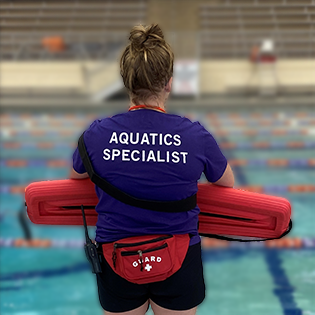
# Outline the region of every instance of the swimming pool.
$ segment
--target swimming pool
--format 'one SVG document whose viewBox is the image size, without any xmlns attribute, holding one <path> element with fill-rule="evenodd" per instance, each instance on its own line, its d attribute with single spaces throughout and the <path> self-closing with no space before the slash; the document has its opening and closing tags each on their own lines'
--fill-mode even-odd
<svg viewBox="0 0 315 315">
<path fill-rule="evenodd" d="M 311 190 L 315 182 L 315 167 L 311 160 L 315 158 L 314 140 L 315 116 L 312 112 L 291 111 L 284 113 L 274 111 L 250 113 L 239 111 L 234 113 L 218 113 L 211 115 L 195 112 L 185 113 L 194 120 L 199 120 L 214 133 L 219 144 L 231 144 L 222 149 L 229 160 L 235 160 L 239 166 L 233 167 L 236 175 L 236 186 L 255 186 L 267 193 L 287 197 L 292 204 L 294 225 L 289 237 L 303 238 L 305 246 L 300 249 L 266 248 L 263 242 L 249 248 L 236 242 L 230 248 L 217 248 L 203 247 L 203 256 L 207 293 L 206 300 L 198 309 L 198 315 L 270 314 L 275 315 L 315 314 L 315 228 L 315 192 Z M 65 227 L 30 225 L 33 238 L 54 240 L 54 246 L 47 248 L 30 248 L 18 247 L 17 239 L 23 238 L 24 233 L 19 222 L 19 214 L 23 206 L 23 187 L 33 181 L 66 178 L 71 164 L 71 155 L 79 134 L 93 120 L 93 115 L 69 114 L 36 114 L 28 115 L 7 113 L 1 115 L 1 141 L 0 164 L 1 169 L 0 196 L 1 253 L 0 260 L 0 288 L 1 292 L 0 313 L 6 315 L 65 314 L 102 314 L 98 301 L 95 280 L 91 273 L 82 249 L 83 227 Z M 285 160 L 280 163 L 270 162 L 273 158 Z M 295 188 L 301 186 L 310 188 L 300 191 Z M 295 145 L 283 146 L 289 142 Z M 91 227 L 90 236 L 95 231 Z"/>
</svg>

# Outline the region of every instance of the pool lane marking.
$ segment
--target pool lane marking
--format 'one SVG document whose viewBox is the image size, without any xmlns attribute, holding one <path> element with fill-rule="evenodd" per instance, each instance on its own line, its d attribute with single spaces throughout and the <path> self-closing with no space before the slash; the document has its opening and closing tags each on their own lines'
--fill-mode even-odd
<svg viewBox="0 0 315 315">
<path fill-rule="evenodd" d="M 267 263 L 269 272 L 273 279 L 273 281 L 276 287 L 273 292 L 278 298 L 282 308 L 283 315 L 303 315 L 303 311 L 299 308 L 298 308 L 293 295 L 295 288 L 291 285 L 288 277 L 285 270 L 282 266 L 282 261 L 279 255 L 279 251 L 275 250 L 266 251 L 264 255 L 266 263 Z M 244 172 L 244 169 L 240 169 L 237 173 L 239 183 L 244 186 L 248 185 L 248 181 Z M 228 152 L 228 158 L 231 159 L 233 158 L 233 149 Z M 221 137 L 227 141 L 227 138 Z"/>
<path fill-rule="evenodd" d="M 63 276 L 68 275 L 72 273 L 76 273 L 88 271 L 90 270 L 90 264 L 81 262 L 76 264 L 72 266 L 68 266 L 55 269 L 48 269 L 40 270 L 26 271 L 16 272 L 0 275 L 0 281 L 15 281 L 24 279 L 37 278 L 46 278 L 58 276 Z"/>
<path fill-rule="evenodd" d="M 0 290 L 1 291 L 18 291 L 22 289 L 23 287 L 20 285 L 16 286 L 8 286 L 2 287 L 1 285 Z"/>
<path fill-rule="evenodd" d="M 298 307 L 293 295 L 295 288 L 290 282 L 286 272 L 282 265 L 283 262 L 279 255 L 279 250 L 271 250 L 264 253 L 266 263 L 267 263 L 269 271 L 273 279 L 273 281 L 276 287 L 273 291 L 278 298 L 281 304 L 283 311 L 283 315 L 302 315 L 303 311 Z"/>
</svg>

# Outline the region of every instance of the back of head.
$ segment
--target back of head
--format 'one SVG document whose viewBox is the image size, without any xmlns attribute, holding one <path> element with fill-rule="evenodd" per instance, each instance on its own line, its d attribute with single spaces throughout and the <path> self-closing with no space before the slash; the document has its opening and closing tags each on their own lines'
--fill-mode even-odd
<svg viewBox="0 0 315 315">
<path fill-rule="evenodd" d="M 169 45 L 164 38 L 163 32 L 157 24 L 151 24 L 153 25 L 145 26 L 139 25 L 132 28 L 129 39 L 130 43 L 125 49 L 120 61 L 120 71 L 125 87 L 128 89 L 132 102 L 138 106 L 140 102 L 144 102 L 153 96 L 158 96 L 173 74 L 173 67 L 174 55 Z"/>
</svg>

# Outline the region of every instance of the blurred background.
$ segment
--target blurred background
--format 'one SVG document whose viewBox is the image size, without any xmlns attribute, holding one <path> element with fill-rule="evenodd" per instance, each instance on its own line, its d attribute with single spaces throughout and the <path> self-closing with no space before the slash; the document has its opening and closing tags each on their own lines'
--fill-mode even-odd
<svg viewBox="0 0 315 315">
<path fill-rule="evenodd" d="M 34 226 L 25 215 L 24 190 L 30 182 L 67 178 L 78 137 L 96 117 L 102 118 L 128 109 L 128 98 L 119 74 L 119 57 L 128 40 L 130 28 L 136 24 L 159 23 L 176 56 L 173 92 L 167 104 L 169 112 L 185 115 L 193 121 L 198 120 L 213 134 L 233 169 L 236 177 L 236 187 L 267 194 L 285 197 L 291 201 L 294 225 L 290 234 L 282 240 L 247 244 L 203 239 L 203 257 L 208 297 L 198 309 L 198 315 L 237 315 L 244 314 L 267 315 L 315 315 L 315 0 L 109 0 L 17 1 L 0 1 L 0 91 L 1 95 L 0 208 L 0 313 L 4 315 L 71 314 L 101 314 L 95 281 L 83 252 L 83 227 Z M 89 234 L 94 237 L 92 227 Z"/>
</svg>

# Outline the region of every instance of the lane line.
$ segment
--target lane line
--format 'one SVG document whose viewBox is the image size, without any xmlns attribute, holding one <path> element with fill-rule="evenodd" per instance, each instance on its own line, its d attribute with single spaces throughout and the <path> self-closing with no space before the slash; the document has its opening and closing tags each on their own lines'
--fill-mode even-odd
<svg viewBox="0 0 315 315">
<path fill-rule="evenodd" d="M 279 255 L 279 250 L 267 250 L 264 255 L 268 268 L 270 274 L 276 287 L 273 292 L 277 297 L 282 307 L 283 315 L 303 315 L 303 311 L 299 308 L 298 308 L 293 295 L 295 288 L 291 285 L 288 277 L 285 270 L 282 266 L 282 261 Z M 241 185 L 248 186 L 248 181 L 245 174 L 244 169 L 240 168 L 236 175 L 240 184 Z M 233 160 L 233 149 L 229 151 L 228 158 Z M 228 140 L 223 138 L 222 140 Z"/>
</svg>

